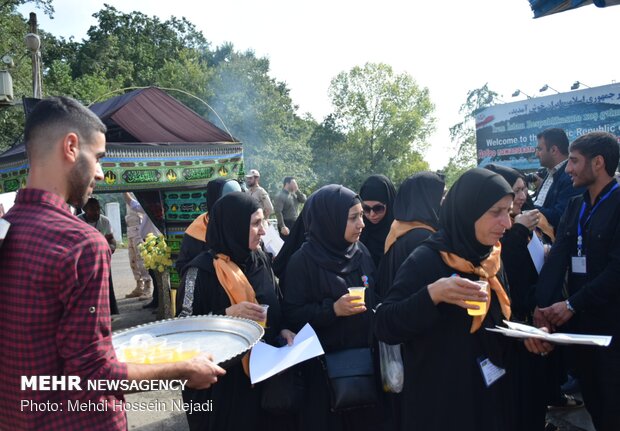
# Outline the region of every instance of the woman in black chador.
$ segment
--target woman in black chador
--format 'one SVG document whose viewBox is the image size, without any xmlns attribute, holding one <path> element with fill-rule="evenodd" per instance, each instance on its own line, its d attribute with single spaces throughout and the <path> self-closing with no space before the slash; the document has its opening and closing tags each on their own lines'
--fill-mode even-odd
<svg viewBox="0 0 620 431">
<path fill-rule="evenodd" d="M 428 172 L 420 172 L 409 177 L 400 186 L 394 202 L 394 221 L 385 242 L 385 255 L 382 259 L 379 267 L 377 280 L 378 294 L 381 299 L 385 297 L 392 283 L 397 270 L 414 249 L 438 229 L 439 211 L 445 183 L 436 173 Z"/>
<path fill-rule="evenodd" d="M 241 317 L 262 322 L 265 317 L 259 304 L 268 304 L 267 325 L 264 341 L 272 343 L 278 334 L 291 342 L 293 334 L 285 329 L 279 332 L 281 319 L 278 291 L 270 266 L 269 260 L 259 246 L 261 236 L 265 234 L 263 213 L 257 202 L 249 195 L 239 192 L 234 192 L 219 199 L 210 211 L 207 238 L 209 251 L 203 252 L 189 263 L 182 281 L 177 299 L 177 307 L 180 316 L 213 314 Z M 212 399 L 212 411 L 187 414 L 191 431 L 254 430 L 266 429 L 265 416 L 260 410 L 260 387 L 251 385 L 247 372 L 247 362 L 245 358 L 241 362 L 228 368 L 227 374 L 208 390 L 185 390 L 182 395 L 185 402 L 205 402 Z"/>
<path fill-rule="evenodd" d="M 510 225 L 509 213 L 513 198 L 512 187 L 500 176 L 485 169 L 472 169 L 461 176 L 448 193 L 440 211 L 440 230 L 414 251 L 402 265 L 386 298 L 376 314 L 376 331 L 379 338 L 391 343 L 404 342 L 405 370 L 403 430 L 418 429 L 428 431 L 460 430 L 467 431 L 501 431 L 512 430 L 513 419 L 512 376 L 511 358 L 513 345 L 505 337 L 484 330 L 499 324 L 511 314 L 506 280 L 501 265 L 499 240 Z M 486 301 L 488 313 L 475 317 L 468 315 L 467 308 L 479 308 L 464 301 Z M 474 280 L 487 280 L 489 285 L 488 295 L 480 291 Z"/>
<path fill-rule="evenodd" d="M 307 233 L 306 240 L 301 247 L 290 259 L 286 269 L 287 285 L 283 301 L 284 318 L 291 329 L 297 331 L 307 323 L 313 327 L 326 353 L 370 346 L 372 309 L 374 304 L 373 283 L 374 264 L 365 246 L 358 241 L 363 227 L 361 202 L 359 196 L 347 188 L 337 185 L 328 185 L 315 192 L 308 200 L 304 209 L 304 221 Z M 300 430 L 375 430 L 379 426 L 375 408 L 354 409 L 343 413 L 331 413 L 326 374 L 318 358 L 302 363 L 306 392 L 306 399 L 300 415 Z M 354 297 L 348 294 L 348 287 L 363 286 L 363 276 L 367 276 L 369 288 L 365 291 L 365 304 L 353 303 Z"/>
<path fill-rule="evenodd" d="M 376 268 L 378 266 L 384 254 L 384 247 L 386 238 L 390 230 L 391 224 L 394 219 L 393 208 L 393 204 L 396 193 L 395 187 L 387 177 L 383 175 L 372 175 L 364 181 L 360 189 L 359 195 L 362 201 L 362 207 L 364 214 L 364 222 L 365 226 L 360 241 L 368 248 Z"/>
</svg>

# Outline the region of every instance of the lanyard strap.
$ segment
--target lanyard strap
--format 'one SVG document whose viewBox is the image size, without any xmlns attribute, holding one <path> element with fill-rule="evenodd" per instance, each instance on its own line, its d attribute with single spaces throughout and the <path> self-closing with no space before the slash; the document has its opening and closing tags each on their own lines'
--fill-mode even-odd
<svg viewBox="0 0 620 431">
<path fill-rule="evenodd" d="M 577 238 L 577 255 L 582 256 L 583 239 L 582 234 L 582 224 L 581 222 L 585 211 L 586 205 L 585 200 L 582 204 L 579 216 L 577 229 L 578 233 Z M 608 198 L 614 190 L 618 188 L 620 184 L 616 183 L 595 205 L 590 212 L 583 225 L 585 226 L 589 221 L 592 216 L 602 202 Z"/>
</svg>

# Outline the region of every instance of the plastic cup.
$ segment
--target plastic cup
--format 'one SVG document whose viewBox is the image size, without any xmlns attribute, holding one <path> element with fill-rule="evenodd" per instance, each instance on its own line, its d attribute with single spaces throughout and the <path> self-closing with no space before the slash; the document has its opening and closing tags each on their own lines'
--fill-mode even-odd
<svg viewBox="0 0 620 431">
<path fill-rule="evenodd" d="M 168 342 L 165 347 L 163 347 L 160 351 L 160 352 L 165 353 L 169 352 L 173 355 L 172 361 L 175 362 L 180 360 L 180 354 L 182 347 L 183 343 L 179 341 L 175 341 L 171 342 Z"/>
<path fill-rule="evenodd" d="M 476 316 L 485 315 L 487 311 L 487 305 L 486 301 L 482 302 L 476 301 L 466 301 L 467 304 L 479 305 L 479 309 L 475 310 L 476 309 L 467 309 L 468 314 L 471 316 Z M 478 284 L 481 291 L 488 293 L 488 282 L 483 280 L 474 281 L 474 283 Z"/>
<path fill-rule="evenodd" d="M 365 301 L 365 291 L 366 287 L 362 286 L 363 287 L 349 287 L 348 290 L 350 295 L 353 296 L 358 296 L 362 299 L 358 299 L 351 301 L 354 303 L 358 303 L 363 304 Z"/>
<path fill-rule="evenodd" d="M 265 304 L 259 304 L 263 309 L 264 318 L 263 320 L 259 320 L 257 323 L 264 328 L 266 328 L 267 320 L 267 316 L 269 305 Z"/>
<path fill-rule="evenodd" d="M 198 343 L 194 342 L 183 342 L 180 348 L 177 353 L 176 360 L 181 361 L 189 360 L 200 354 L 200 347 Z"/>
<path fill-rule="evenodd" d="M 132 363 L 144 363 L 144 359 L 146 355 L 146 350 L 144 346 L 140 345 L 130 345 L 125 346 L 122 351 L 125 362 Z"/>
<path fill-rule="evenodd" d="M 164 351 L 166 348 L 167 343 L 167 339 L 165 338 L 154 338 L 154 339 L 146 343 L 149 352 L 155 353 L 159 353 L 160 351 Z"/>
<path fill-rule="evenodd" d="M 152 364 L 169 363 L 174 362 L 174 353 L 169 350 L 155 352 L 147 356 L 147 363 Z"/>
</svg>

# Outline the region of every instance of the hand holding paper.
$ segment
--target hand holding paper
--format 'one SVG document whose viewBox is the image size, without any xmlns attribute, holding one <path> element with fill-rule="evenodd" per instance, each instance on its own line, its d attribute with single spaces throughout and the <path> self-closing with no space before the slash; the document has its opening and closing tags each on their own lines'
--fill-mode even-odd
<svg viewBox="0 0 620 431">
<path fill-rule="evenodd" d="M 317 356 L 325 354 L 316 334 L 310 325 L 306 324 L 294 338 L 293 344 L 277 348 L 261 342 L 253 347 L 250 357 L 250 376 L 252 384 L 260 382 L 296 364 Z"/>
</svg>

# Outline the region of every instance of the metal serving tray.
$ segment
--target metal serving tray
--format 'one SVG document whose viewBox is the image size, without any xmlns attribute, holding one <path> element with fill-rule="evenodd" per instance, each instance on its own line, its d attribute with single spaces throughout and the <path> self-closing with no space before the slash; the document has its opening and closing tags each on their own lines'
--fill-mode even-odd
<svg viewBox="0 0 620 431">
<path fill-rule="evenodd" d="M 119 354 L 119 347 L 125 343 L 129 343 L 133 335 L 148 334 L 154 337 L 166 338 L 169 342 L 174 341 L 190 341 L 199 343 L 201 351 L 211 353 L 215 363 L 223 367 L 230 366 L 240 358 L 242 354 L 251 349 L 264 335 L 264 330 L 257 322 L 247 319 L 216 315 L 203 315 L 169 319 L 141 325 L 120 331 L 114 334 L 112 340 L 115 349 Z"/>
</svg>

